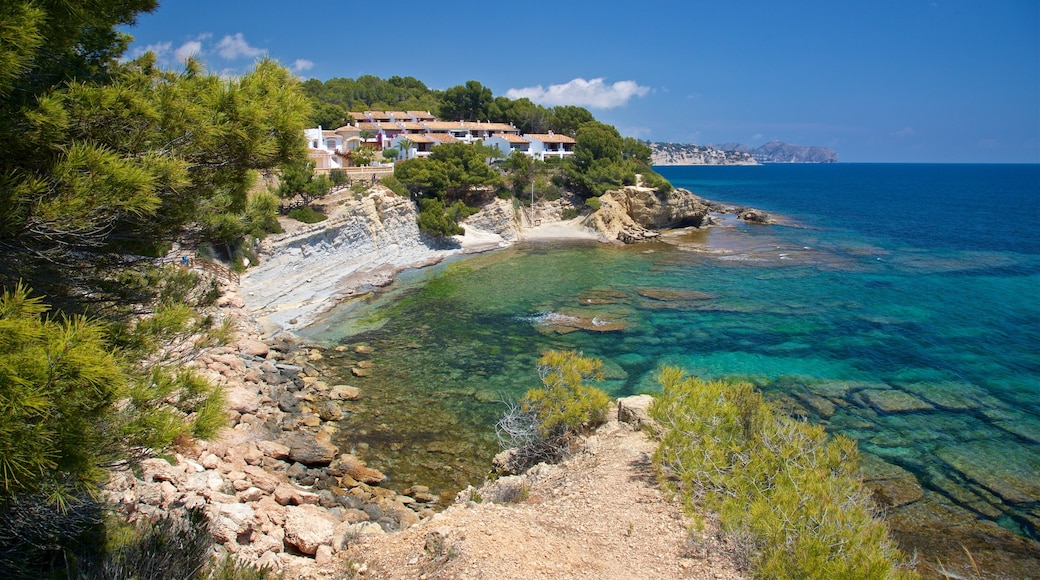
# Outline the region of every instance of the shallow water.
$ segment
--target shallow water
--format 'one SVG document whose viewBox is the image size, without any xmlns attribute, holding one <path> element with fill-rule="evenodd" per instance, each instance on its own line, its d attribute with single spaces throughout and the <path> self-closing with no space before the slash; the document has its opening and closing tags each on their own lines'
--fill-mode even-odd
<svg viewBox="0 0 1040 580">
<path fill-rule="evenodd" d="M 340 354 L 343 380 L 361 388 L 365 397 L 344 422 L 342 446 L 354 449 L 403 488 L 418 482 L 446 492 L 481 480 L 497 447 L 492 426 L 506 399 L 537 385 L 536 358 L 545 349 L 575 349 L 604 360 L 607 375 L 601 386 L 616 396 L 658 389 L 655 377 L 661 365 L 675 365 L 704 378 L 735 376 L 755 382 L 793 413 L 859 439 L 861 451 L 912 473 L 924 491 L 923 499 L 902 508 L 906 520 L 923 521 L 922 501 L 963 518 L 993 522 L 1022 537 L 1035 539 L 1040 525 L 1040 283 L 1040 241 L 1035 230 L 994 218 L 992 212 L 1011 213 L 992 196 L 1011 195 L 1019 216 L 1040 213 L 1040 171 L 963 170 L 963 166 L 812 167 L 806 168 L 664 168 L 665 177 L 706 197 L 783 212 L 787 225 L 753 226 L 727 219 L 721 227 L 670 237 L 669 242 L 623 247 L 574 242 L 527 244 L 406 274 L 387 293 L 341 306 L 308 332 L 313 339 L 373 346 L 373 355 Z M 362 357 L 374 361 L 373 376 L 355 379 L 346 368 Z M 552 322 L 588 320 L 585 330 Z M 857 196 L 874 195 L 876 207 L 869 207 Z M 952 206 L 960 187 L 967 201 Z"/>
</svg>

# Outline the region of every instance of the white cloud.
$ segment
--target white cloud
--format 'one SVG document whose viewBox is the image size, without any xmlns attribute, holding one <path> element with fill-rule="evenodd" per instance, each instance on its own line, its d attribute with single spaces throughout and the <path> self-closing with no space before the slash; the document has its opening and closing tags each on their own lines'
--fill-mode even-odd
<svg viewBox="0 0 1040 580">
<path fill-rule="evenodd" d="M 222 38 L 216 46 L 216 50 L 221 57 L 228 60 L 234 60 L 243 57 L 254 58 L 264 54 L 264 50 L 259 48 L 250 46 L 244 38 L 243 33 L 237 33 L 233 36 L 227 35 Z"/>
<path fill-rule="evenodd" d="M 302 72 L 310 69 L 314 67 L 314 62 L 306 59 L 297 59 L 293 64 L 291 68 L 295 72 Z"/>
<path fill-rule="evenodd" d="M 512 99 L 527 98 L 536 103 L 549 106 L 566 105 L 584 106 L 592 108 L 609 109 L 625 105 L 634 97 L 642 97 L 649 93 L 651 89 L 630 80 L 616 82 L 612 84 L 605 83 L 603 78 L 588 80 L 577 78 L 565 84 L 551 85 L 546 89 L 541 86 L 511 89 L 506 92 L 506 96 Z"/>
<path fill-rule="evenodd" d="M 193 41 L 189 41 L 180 46 L 174 52 L 174 56 L 178 62 L 185 62 L 189 57 L 198 56 L 202 54 L 202 44 L 198 39 Z"/>
</svg>

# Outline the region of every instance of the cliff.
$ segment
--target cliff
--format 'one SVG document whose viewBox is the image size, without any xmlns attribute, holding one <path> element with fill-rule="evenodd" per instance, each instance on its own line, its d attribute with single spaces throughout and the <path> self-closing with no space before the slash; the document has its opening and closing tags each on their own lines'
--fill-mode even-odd
<svg viewBox="0 0 1040 580">
<path fill-rule="evenodd" d="M 601 238 L 629 243 L 646 240 L 658 237 L 660 229 L 684 227 L 699 227 L 712 224 L 710 213 L 726 210 L 721 205 L 703 199 L 684 189 L 677 189 L 669 194 L 661 194 L 650 188 L 631 186 L 611 191 L 600 197 L 601 207 L 582 221 L 582 225 L 598 232 Z"/>
</svg>

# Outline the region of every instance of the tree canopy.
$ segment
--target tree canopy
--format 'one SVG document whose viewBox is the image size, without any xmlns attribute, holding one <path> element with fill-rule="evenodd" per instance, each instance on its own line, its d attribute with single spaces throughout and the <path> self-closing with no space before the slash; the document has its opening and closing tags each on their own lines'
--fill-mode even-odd
<svg viewBox="0 0 1040 580">
<path fill-rule="evenodd" d="M 0 30 L 0 146 L 6 152 L 0 160 L 0 249 L 7 257 L 0 266 L 0 281 L 5 285 L 22 278 L 49 295 L 95 292 L 111 263 L 124 263 L 127 255 L 156 254 L 192 226 L 202 238 L 226 244 L 254 229 L 247 194 L 258 172 L 305 157 L 302 133 L 310 106 L 291 73 L 273 61 L 263 59 L 247 75 L 231 80 L 204 73 L 201 64 L 190 60 L 180 72 L 159 70 L 151 53 L 125 64 L 117 61 L 127 44 L 127 37 L 115 31 L 117 25 L 132 23 L 137 13 L 155 8 L 154 1 L 121 2 L 97 0 L 73 6 L 66 2 L 4 2 Z"/>
</svg>

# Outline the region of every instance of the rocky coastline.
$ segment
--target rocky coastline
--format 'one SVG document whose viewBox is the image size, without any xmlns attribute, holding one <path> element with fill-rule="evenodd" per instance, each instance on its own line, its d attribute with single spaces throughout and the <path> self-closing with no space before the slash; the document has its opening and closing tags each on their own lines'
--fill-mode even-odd
<svg viewBox="0 0 1040 580">
<path fill-rule="evenodd" d="M 285 331 L 266 337 L 245 306 L 233 284 L 225 283 L 218 305 L 222 317 L 237 317 L 239 336 L 234 344 L 205 349 L 190 364 L 199 374 L 224 387 L 229 423 L 217 438 L 178 447 L 171 457 L 145 459 L 136 470 L 124 469 L 113 472 L 104 492 L 128 522 L 153 521 L 162 515 L 183 516 L 190 510 L 201 510 L 209 517 L 211 534 L 217 545 L 244 561 L 283 572 L 289 578 L 321 577 L 320 567 L 331 562 L 350 540 L 401 530 L 431 516 L 451 500 L 434 496 L 427 487 L 416 485 L 400 494 L 379 485 L 386 477 L 348 453 L 341 453 L 332 442 L 337 420 L 343 416 L 345 406 L 365 395 L 354 386 L 325 383 L 322 364 L 323 347 L 306 344 Z M 351 349 L 361 359 L 372 353 L 362 344 Z"/>
<path fill-rule="evenodd" d="M 330 380 L 323 362 L 329 347 L 308 344 L 290 331 L 305 326 L 336 302 L 389 283 L 401 269 L 432 264 L 452 254 L 490 250 L 522 240 L 564 237 L 626 243 L 655 239 L 659 228 L 712 225 L 711 212 L 729 210 L 681 190 L 667 197 L 637 186 L 605 194 L 601 209 L 583 218 L 564 221 L 560 216 L 572 202 L 565 200 L 540 204 L 522 214 L 507 200 L 496 200 L 466 222 L 467 235 L 450 244 L 426 240 L 416 229 L 414 204 L 377 186 L 364 197 L 326 200 L 329 221 L 312 225 L 286 223 L 286 232 L 267 241 L 261 249 L 262 261 L 237 284 L 222 280 L 217 318 L 237 320 L 238 336 L 232 344 L 204 349 L 187 364 L 224 389 L 229 423 L 216 439 L 178 446 L 170 457 L 146 459 L 135 469 L 114 470 L 104 492 L 127 522 L 139 522 L 199 510 L 207 514 L 217 548 L 246 562 L 280 571 L 288 578 L 314 578 L 340 576 L 359 556 L 347 550 L 375 537 L 411 528 L 448 507 L 456 498 L 441 498 L 420 484 L 399 493 L 380 485 L 387 477 L 334 445 L 337 423 L 365 393 L 355 387 Z M 334 348 L 357 358 L 355 375 L 369 373 L 371 348 L 359 344 Z"/>
</svg>

